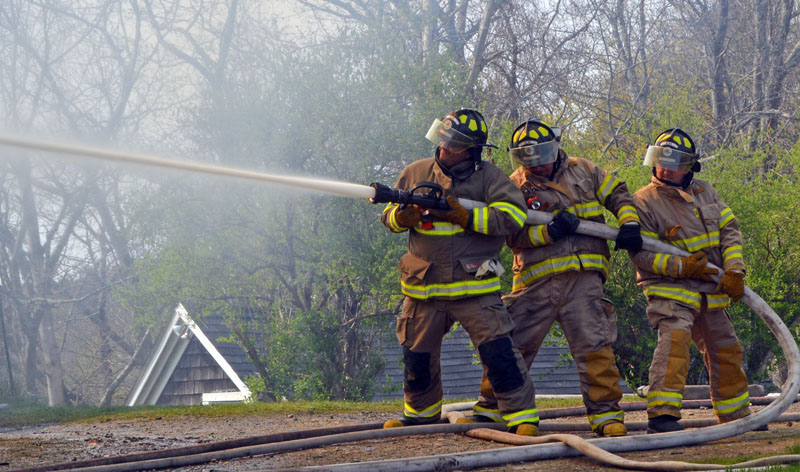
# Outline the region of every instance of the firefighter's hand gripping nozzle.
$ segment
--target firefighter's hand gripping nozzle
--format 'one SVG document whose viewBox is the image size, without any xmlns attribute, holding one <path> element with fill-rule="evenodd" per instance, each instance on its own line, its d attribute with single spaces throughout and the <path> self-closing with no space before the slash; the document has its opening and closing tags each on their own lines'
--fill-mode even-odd
<svg viewBox="0 0 800 472">
<path fill-rule="evenodd" d="M 446 210 L 450 209 L 445 197 L 441 186 L 433 182 L 420 182 L 414 186 L 411 190 L 404 190 L 392 188 L 380 183 L 370 183 L 370 187 L 375 188 L 375 196 L 369 199 L 371 203 L 375 204 L 380 203 L 398 203 L 403 208 L 408 205 L 412 204 L 425 209 Z M 423 191 L 428 188 L 427 192 Z"/>
</svg>

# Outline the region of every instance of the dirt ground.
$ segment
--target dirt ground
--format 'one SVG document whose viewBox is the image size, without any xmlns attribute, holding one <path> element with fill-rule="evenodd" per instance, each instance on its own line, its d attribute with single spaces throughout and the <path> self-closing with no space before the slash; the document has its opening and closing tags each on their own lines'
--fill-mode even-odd
<svg viewBox="0 0 800 472">
<path fill-rule="evenodd" d="M 200 444 L 210 442 L 283 432 L 348 425 L 383 422 L 390 415 L 373 413 L 353 414 L 319 414 L 307 413 L 208 419 L 192 417 L 163 419 L 115 421 L 45 425 L 20 429 L 0 429 L 0 472 L 58 463 Z M 509 447 L 514 447 L 454 434 L 436 434 L 345 443 L 315 449 L 221 461 L 179 468 L 188 471 L 255 471 L 446 454 Z M 800 428 L 794 423 L 772 423 L 768 431 L 747 433 L 733 438 L 695 446 L 622 454 L 625 458 L 642 461 L 670 460 L 708 463 L 709 459 L 732 459 L 736 462 L 762 456 L 788 454 L 788 448 L 800 444 Z M 520 471 L 534 469 L 538 471 L 608 471 L 621 469 L 605 467 L 583 457 L 506 465 L 472 470 L 495 471 Z M 684 410 L 684 419 L 711 418 L 713 413 L 709 409 Z M 644 411 L 626 412 L 626 422 L 646 421 Z M 542 422 L 585 422 L 585 418 L 561 418 Z M 796 404 L 786 413 L 800 413 L 800 406 Z M 630 434 L 645 434 L 642 430 Z M 583 437 L 592 438 L 587 432 Z"/>
</svg>

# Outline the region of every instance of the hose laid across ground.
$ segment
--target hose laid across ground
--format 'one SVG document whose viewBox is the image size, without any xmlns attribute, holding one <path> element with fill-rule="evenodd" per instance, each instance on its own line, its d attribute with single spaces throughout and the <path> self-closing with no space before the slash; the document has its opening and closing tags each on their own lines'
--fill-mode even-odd
<svg viewBox="0 0 800 472">
<path fill-rule="evenodd" d="M 792 404 L 800 389 L 800 353 L 793 336 L 777 314 L 756 294 L 746 286 L 743 301 L 755 311 L 767 325 L 777 340 L 788 363 L 788 377 L 775 401 L 762 410 L 745 418 L 723 424 L 692 431 L 681 431 L 651 435 L 594 439 L 587 441 L 602 449 L 611 452 L 625 452 L 668 448 L 713 441 L 726 438 L 759 428 L 776 418 Z M 565 444 L 541 444 L 484 451 L 381 461 L 323 466 L 327 470 L 358 471 L 434 471 L 493 466 L 510 463 L 575 456 L 581 454 Z M 601 223 L 581 220 L 577 233 L 614 241 L 618 230 Z M 643 249 L 683 256 L 690 255 L 686 251 L 653 238 L 644 237 Z M 529 210 L 526 224 L 547 224 L 553 217 L 552 213 Z M 460 203 L 468 209 L 485 204 L 459 199 Z"/>
</svg>

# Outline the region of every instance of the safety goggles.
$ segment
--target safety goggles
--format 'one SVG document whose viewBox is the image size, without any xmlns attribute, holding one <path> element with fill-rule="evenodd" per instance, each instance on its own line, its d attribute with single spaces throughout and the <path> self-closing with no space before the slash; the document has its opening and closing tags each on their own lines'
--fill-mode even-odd
<svg viewBox="0 0 800 472">
<path fill-rule="evenodd" d="M 474 139 L 454 129 L 449 122 L 443 122 L 436 118 L 425 136 L 431 142 L 446 149 L 450 152 L 456 154 L 466 150 L 477 145 Z"/>
<path fill-rule="evenodd" d="M 509 148 L 509 154 L 512 160 L 512 164 L 516 163 L 526 168 L 531 168 L 552 163 L 556 160 L 559 148 L 559 142 L 554 140 L 543 143 L 539 143 L 513 148 Z"/>
<path fill-rule="evenodd" d="M 649 145 L 643 162 L 643 166 L 659 167 L 664 168 L 669 170 L 690 169 L 699 157 L 697 153 L 687 153 L 667 147 Z"/>
</svg>

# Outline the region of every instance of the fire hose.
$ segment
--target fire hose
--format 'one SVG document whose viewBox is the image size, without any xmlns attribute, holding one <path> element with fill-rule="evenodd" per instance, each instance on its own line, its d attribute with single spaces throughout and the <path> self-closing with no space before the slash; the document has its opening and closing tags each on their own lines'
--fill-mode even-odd
<svg viewBox="0 0 800 472">
<path fill-rule="evenodd" d="M 354 198 L 367 198 L 374 203 L 393 202 L 400 204 L 418 204 L 426 208 L 437 208 L 445 196 L 433 186 L 420 184 L 429 191 L 424 194 L 400 191 L 378 184 L 370 186 L 314 179 L 280 176 L 199 163 L 166 159 L 155 156 L 7 135 L 0 135 L 0 145 L 57 153 L 64 153 L 105 160 L 161 167 L 261 181 L 309 189 Z M 755 414 L 732 422 L 692 431 L 682 431 L 652 435 L 594 439 L 588 441 L 607 452 L 637 451 L 673 447 L 723 439 L 756 429 L 775 419 L 792 404 L 800 388 L 800 353 L 794 338 L 780 318 L 769 305 L 749 288 L 745 287 L 744 301 L 766 324 L 777 340 L 788 364 L 788 377 L 775 401 Z M 400 471 L 423 470 L 440 470 L 498 465 L 512 462 L 538 460 L 581 454 L 564 444 L 538 444 L 501 450 L 454 454 L 373 463 L 345 464 L 338 466 L 325 466 L 326 470 L 396 470 Z M 615 240 L 617 230 L 604 224 L 581 220 L 577 233 L 609 240 Z M 681 249 L 653 238 L 644 237 L 643 249 L 683 256 L 690 254 Z M 526 222 L 532 224 L 546 224 L 553 218 L 551 213 L 529 210 Z M 460 203 L 468 209 L 486 205 L 484 203 L 460 199 Z"/>
</svg>

